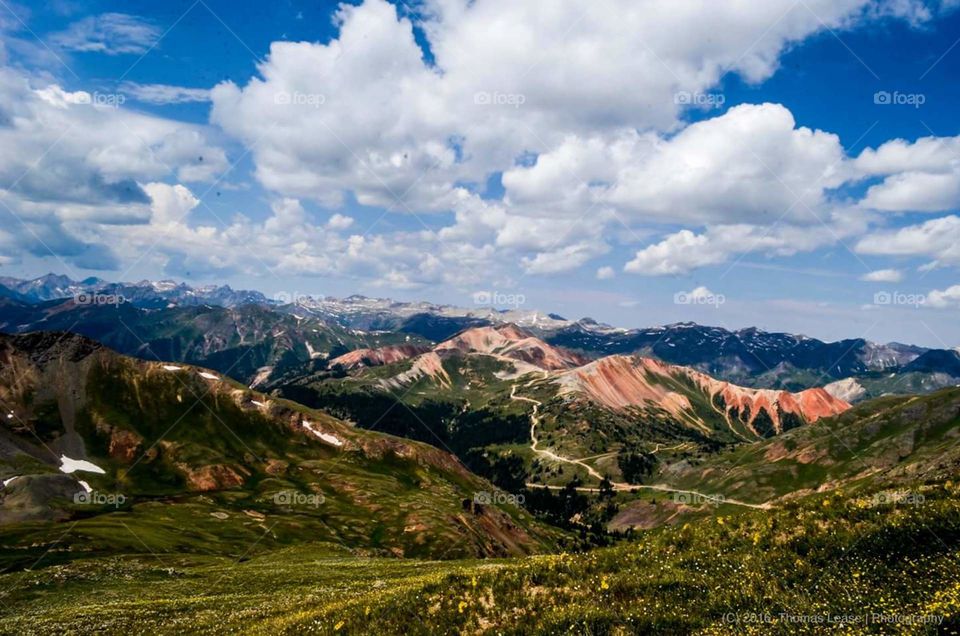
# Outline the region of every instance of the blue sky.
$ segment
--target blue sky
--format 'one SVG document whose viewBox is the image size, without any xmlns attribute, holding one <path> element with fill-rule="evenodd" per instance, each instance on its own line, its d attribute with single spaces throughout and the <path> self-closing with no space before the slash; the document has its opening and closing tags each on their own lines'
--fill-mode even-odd
<svg viewBox="0 0 960 636">
<path fill-rule="evenodd" d="M 754 325 L 826 338 L 861 337 L 951 347 L 960 345 L 960 216 L 960 132 L 955 114 L 960 91 L 960 10 L 952 0 L 774 0 L 748 12 L 734 2 L 601 1 L 585 10 L 582 3 L 433 0 L 396 5 L 380 0 L 345 5 L 329 2 L 51 2 L 38 7 L 3 2 L 0 11 L 2 78 L 0 105 L 6 149 L 0 156 L 0 274 L 24 277 L 52 271 L 111 279 L 174 278 L 199 283 L 222 282 L 272 293 L 363 294 L 469 305 L 478 289 L 524 300 L 525 307 L 635 327 L 689 319 L 734 328 Z"/>
</svg>

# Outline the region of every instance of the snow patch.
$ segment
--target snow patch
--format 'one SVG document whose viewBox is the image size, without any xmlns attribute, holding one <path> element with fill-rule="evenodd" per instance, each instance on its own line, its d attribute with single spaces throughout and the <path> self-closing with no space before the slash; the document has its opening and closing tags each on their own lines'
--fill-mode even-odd
<svg viewBox="0 0 960 636">
<path fill-rule="evenodd" d="M 9 484 L 20 477 L 19 475 L 16 475 L 6 479 L 2 482 L 4 487 L 8 486 Z"/>
<path fill-rule="evenodd" d="M 322 431 L 317 430 L 311 422 L 304 420 L 302 423 L 305 429 L 306 429 L 323 441 L 332 445 L 339 447 L 343 445 L 343 443 L 340 439 L 333 435 L 321 432 Z"/>
<path fill-rule="evenodd" d="M 92 492 L 92 488 L 90 486 L 86 481 L 82 480 L 78 480 L 79 483 L 84 489 L 87 493 L 91 493 Z"/>
<path fill-rule="evenodd" d="M 178 371 L 182 370 L 182 367 L 173 365 L 163 365 L 163 369 L 167 371 Z"/>
<path fill-rule="evenodd" d="M 62 454 L 60 457 L 61 462 L 60 471 L 66 473 L 71 473 L 78 471 L 90 472 L 100 474 L 105 474 L 104 470 L 96 465 L 88 461 L 72 459 Z"/>
<path fill-rule="evenodd" d="M 220 380 L 219 376 L 205 372 L 200 372 L 199 375 L 204 378 L 212 380 Z"/>
<path fill-rule="evenodd" d="M 264 403 L 256 400 L 251 400 L 251 403 L 259 407 L 264 407 L 268 406 Z"/>
</svg>

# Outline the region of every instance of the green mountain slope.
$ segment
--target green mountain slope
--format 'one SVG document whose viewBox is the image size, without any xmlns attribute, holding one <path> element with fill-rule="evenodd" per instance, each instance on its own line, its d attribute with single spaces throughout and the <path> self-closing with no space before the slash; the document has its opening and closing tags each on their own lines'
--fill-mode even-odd
<svg viewBox="0 0 960 636">
<path fill-rule="evenodd" d="M 4 416 L 0 428 L 0 539 L 4 546 L 0 558 L 8 564 L 25 565 L 42 556 L 55 561 L 82 555 L 130 551 L 216 553 L 240 556 L 251 544 L 285 545 L 307 541 L 374 553 L 444 557 L 529 553 L 552 546 L 559 534 L 535 523 L 524 511 L 507 504 L 473 505 L 475 494 L 492 492 L 494 486 L 472 474 L 450 454 L 427 445 L 356 428 L 320 412 L 251 391 L 238 383 L 201 369 L 128 359 L 79 336 L 43 333 L 0 337 L 0 407 Z M 67 530 L 69 553 L 52 550 Z"/>
<path fill-rule="evenodd" d="M 773 436 L 849 407 L 819 388 L 796 393 L 738 387 L 692 370 L 641 357 L 611 356 L 592 362 L 550 345 L 513 325 L 469 329 L 429 350 L 388 348 L 372 352 L 354 352 L 330 361 L 330 368 L 284 378 L 268 386 L 274 393 L 358 422 L 377 422 L 381 430 L 443 446 L 506 489 L 563 486 L 575 477 L 595 489 L 605 475 L 616 482 L 642 483 L 660 459 L 706 456 L 727 447 Z"/>
<path fill-rule="evenodd" d="M 960 469 L 960 388 L 950 388 L 925 396 L 881 398 L 861 404 L 837 417 L 822 420 L 815 425 L 792 430 L 777 438 L 738 448 L 710 458 L 695 465 L 689 462 L 666 466 L 658 477 L 662 481 L 679 487 L 696 486 L 700 491 L 718 493 L 757 503 L 782 498 L 791 498 L 817 491 L 898 485 L 947 479 Z"/>
<path fill-rule="evenodd" d="M 287 312 L 263 305 L 248 304 L 230 308 L 205 304 L 156 308 L 138 307 L 131 303 L 109 304 L 78 304 L 72 299 L 62 299 L 31 305 L 0 299 L 0 330 L 12 333 L 40 331 L 68 331 L 92 338 L 121 353 L 152 361 L 177 361 L 213 369 L 247 384 L 259 383 L 274 374 L 279 375 L 292 368 L 310 368 L 328 358 L 337 356 L 353 349 L 422 340 L 415 335 L 385 332 L 365 332 L 349 329 L 303 312 Z"/>
<path fill-rule="evenodd" d="M 0 607 L 0 632 L 24 634 L 87 633 L 121 634 L 134 632 L 228 634 L 672 634 L 950 634 L 960 629 L 960 493 L 955 486 L 927 486 L 924 504 L 865 509 L 856 500 L 812 498 L 774 511 L 743 511 L 693 524 L 649 531 L 622 545 L 581 554 L 558 554 L 506 560 L 426 562 L 342 557 L 310 547 L 270 550 L 258 545 L 244 563 L 213 557 L 138 557 L 80 560 L 61 566 L 0 575 L 4 603 Z"/>
<path fill-rule="evenodd" d="M 655 521 L 614 547 L 581 552 L 474 561 L 470 556 L 520 554 L 545 547 L 558 538 L 509 505 L 463 506 L 465 492 L 489 485 L 466 472 L 450 455 L 428 446 L 371 432 L 191 368 L 170 369 L 117 356 L 84 339 L 39 335 L 2 339 L 2 405 L 6 414 L 0 476 L 24 474 L 4 487 L 0 510 L 34 480 L 87 480 L 96 492 L 130 492 L 133 502 L 112 510 L 50 505 L 50 515 L 69 515 L 70 522 L 22 521 L 0 526 L 0 545 L 9 572 L 0 574 L 0 633 L 164 633 L 327 634 L 710 634 L 953 633 L 960 629 L 960 388 L 914 398 L 882 398 L 763 439 L 696 455 L 680 449 L 664 454 L 634 494 L 626 488 L 599 495 L 599 501 L 624 505 L 614 527 L 641 504 Z M 550 417 L 549 399 L 561 399 L 537 372 L 520 379 L 490 356 L 452 355 L 441 361 L 446 381 L 438 392 L 435 373 L 403 385 L 425 394 L 395 408 L 420 408 L 448 395 L 453 413 L 470 399 L 494 418 L 472 431 L 477 435 L 496 423 L 499 408 L 513 408 L 529 428 L 532 410 Z M 410 361 L 337 378 L 326 386 L 355 396 L 414 368 Z M 158 454 L 132 466 L 128 433 L 152 435 L 181 415 Z M 56 470 L 59 453 L 103 467 L 106 473 L 62 474 Z M 324 495 L 324 503 L 302 509 L 271 498 L 282 490 Z M 186 388 L 209 393 L 200 403 L 214 412 L 187 412 Z M 493 375 L 507 395 L 480 392 L 478 380 Z M 455 418 L 438 428 L 457 440 L 463 420 Z M 468 557 L 461 560 L 384 559 L 398 553 L 414 557 Z M 518 452 L 520 444 L 499 443 L 486 449 Z M 237 474 L 242 484 L 206 486 Z M 569 430 L 549 447 L 563 452 Z M 219 431 L 224 422 L 237 432 L 236 439 Z"/>
</svg>

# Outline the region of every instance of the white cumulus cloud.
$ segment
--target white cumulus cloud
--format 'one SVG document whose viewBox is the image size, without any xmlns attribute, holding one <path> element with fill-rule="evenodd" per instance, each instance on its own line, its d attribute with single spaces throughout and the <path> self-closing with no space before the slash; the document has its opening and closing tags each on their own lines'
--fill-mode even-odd
<svg viewBox="0 0 960 636">
<path fill-rule="evenodd" d="M 882 269 L 869 272 L 861 277 L 861 280 L 872 282 L 885 282 L 894 283 L 901 282 L 904 277 L 902 271 L 895 269 Z"/>
</svg>

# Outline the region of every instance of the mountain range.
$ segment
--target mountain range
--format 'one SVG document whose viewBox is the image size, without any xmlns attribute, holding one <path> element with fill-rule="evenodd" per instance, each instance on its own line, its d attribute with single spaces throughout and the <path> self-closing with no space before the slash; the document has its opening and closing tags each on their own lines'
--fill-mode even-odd
<svg viewBox="0 0 960 636">
<path fill-rule="evenodd" d="M 171 281 L 130 283 L 109 283 L 96 278 L 77 281 L 51 274 L 32 280 L 0 279 L 0 331 L 20 333 L 41 330 L 70 330 L 99 340 L 120 352 L 149 359 L 175 360 L 211 367 L 244 383 L 265 382 L 299 365 L 317 364 L 359 348 L 376 348 L 385 344 L 424 346 L 438 343 L 472 327 L 514 324 L 546 342 L 590 359 L 616 354 L 653 357 L 672 364 L 691 367 L 719 379 L 750 387 L 797 391 L 822 386 L 839 398 L 854 401 L 891 393 L 928 392 L 960 383 L 960 352 L 954 349 L 931 349 L 898 343 L 878 344 L 860 338 L 828 343 L 804 336 L 766 332 L 752 327 L 736 331 L 682 322 L 659 327 L 627 329 L 605 325 L 587 318 L 574 321 L 557 315 L 525 310 L 503 311 L 480 306 L 471 309 L 423 302 L 411 303 L 355 296 L 343 299 L 277 295 L 273 300 L 256 291 L 236 291 L 227 286 L 192 287 Z"/>
<path fill-rule="evenodd" d="M 278 378 L 261 388 L 266 391 L 377 429 L 441 446 L 459 456 L 470 468 L 510 491 L 534 488 L 559 488 L 575 477 L 586 488 L 597 488 L 605 479 L 624 489 L 645 483 L 655 467 L 679 459 L 708 457 L 729 447 L 778 435 L 844 412 L 851 406 L 819 387 L 796 392 L 744 387 L 713 378 L 697 370 L 642 356 L 612 355 L 593 360 L 548 343 L 524 329 L 510 324 L 471 328 L 431 347 L 395 346 L 355 351 L 330 360 L 327 368 Z"/>
</svg>

